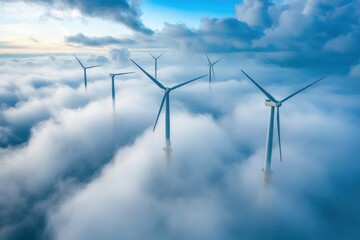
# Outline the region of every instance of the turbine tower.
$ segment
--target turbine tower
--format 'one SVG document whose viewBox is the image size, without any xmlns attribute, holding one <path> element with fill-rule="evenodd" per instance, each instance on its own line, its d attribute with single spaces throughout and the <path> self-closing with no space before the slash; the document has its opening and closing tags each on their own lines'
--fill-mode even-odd
<svg viewBox="0 0 360 240">
<path fill-rule="evenodd" d="M 265 162 L 263 170 L 264 174 L 264 181 L 268 183 L 271 179 L 271 161 L 272 151 L 273 139 L 274 117 L 275 108 L 276 108 L 277 122 L 278 143 L 279 145 L 280 161 L 282 161 L 281 139 L 280 134 L 280 114 L 279 110 L 283 103 L 296 95 L 306 89 L 325 78 L 326 76 L 319 79 L 310 84 L 296 92 L 283 99 L 279 101 L 277 100 L 257 83 L 248 75 L 242 70 L 241 70 L 246 76 L 249 80 L 253 82 L 268 99 L 265 100 L 265 105 L 270 107 L 270 114 L 268 128 L 266 143 L 265 158 Z"/>
<path fill-rule="evenodd" d="M 176 89 L 185 85 L 201 78 L 205 77 L 206 75 L 201 76 L 188 81 L 184 82 L 173 87 L 166 87 L 153 77 L 136 63 L 131 59 L 132 62 L 148 77 L 160 88 L 164 90 L 164 95 L 162 99 L 161 103 L 156 119 L 153 129 L 153 131 L 155 131 L 159 117 L 163 107 L 163 106 L 165 102 L 165 145 L 164 149 L 166 158 L 166 161 L 169 162 L 171 158 L 171 154 L 172 150 L 171 148 L 170 133 L 170 93 L 171 91 Z"/>
<path fill-rule="evenodd" d="M 93 68 L 101 66 L 102 65 L 98 65 L 88 66 L 89 67 L 84 66 L 75 54 L 74 55 L 75 57 L 83 69 L 84 73 L 84 79 L 85 91 L 87 91 L 87 81 L 86 70 L 90 68 Z"/>
<path fill-rule="evenodd" d="M 158 67 L 157 62 L 160 57 L 164 55 L 162 54 L 160 54 L 160 55 L 156 57 L 151 53 L 149 51 L 149 53 L 153 58 L 155 62 L 155 67 L 154 65 L 155 69 L 155 79 L 157 79 L 157 71 Z"/>
<path fill-rule="evenodd" d="M 211 86 L 212 78 L 213 77 L 215 81 L 215 78 L 214 65 L 220 61 L 221 60 L 223 59 L 221 58 L 216 61 L 212 63 L 209 58 L 206 52 L 205 53 L 206 57 L 208 61 L 209 72 L 208 77 L 209 75 L 209 90 L 211 90 Z"/>
<path fill-rule="evenodd" d="M 112 98 L 113 108 L 115 111 L 115 80 L 114 82 L 115 76 L 130 74 L 135 72 L 125 72 L 123 73 L 115 73 L 117 74 L 110 73 L 109 76 L 111 77 L 112 85 Z"/>
</svg>

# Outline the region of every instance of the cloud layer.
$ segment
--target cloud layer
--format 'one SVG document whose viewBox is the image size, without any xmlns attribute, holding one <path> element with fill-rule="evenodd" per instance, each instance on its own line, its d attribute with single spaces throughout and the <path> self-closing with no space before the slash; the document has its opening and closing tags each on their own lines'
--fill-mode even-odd
<svg viewBox="0 0 360 240">
<path fill-rule="evenodd" d="M 7 239 L 99 239 L 237 239 L 241 236 L 246 239 L 293 238 L 309 239 L 320 238 L 336 239 L 340 237 L 356 238 L 360 236 L 358 229 L 360 210 L 356 204 L 359 197 L 357 189 L 359 164 L 353 159 L 359 146 L 356 137 L 360 133 L 358 101 L 360 97 L 357 91 L 350 93 L 347 89 L 359 89 L 359 85 L 343 76 L 345 87 L 333 77 L 290 101 L 282 107 L 282 131 L 284 162 L 279 164 L 276 146 L 274 146 L 273 164 L 274 175 L 272 185 L 262 186 L 261 179 L 268 110 L 263 104 L 264 96 L 235 70 L 225 77 L 233 67 L 233 58 L 245 61 L 241 55 L 227 54 L 215 70 L 218 77 L 210 97 L 206 79 L 174 91 L 171 96 L 172 144 L 174 149 L 172 163 L 168 167 L 163 160 L 164 128 L 163 115 L 154 134 L 151 130 L 163 93 L 141 73 L 116 80 L 117 103 L 116 116 L 112 111 L 109 72 L 117 71 L 119 56 L 125 60 L 130 53 L 125 49 L 113 49 L 106 58 L 106 64 L 88 74 L 89 86 L 86 96 L 82 84 L 82 72 L 73 56 L 37 57 L 2 60 L 1 71 L 9 81 L 1 83 L 2 106 L 1 139 L 7 147 L 1 148 L 0 194 L 1 222 L 0 237 Z M 250 74 L 275 96 L 286 96 L 307 83 L 302 80 L 313 72 L 302 73 L 292 69 L 281 69 L 256 63 L 245 66 Z M 159 79 L 168 87 L 207 72 L 205 57 L 197 54 L 185 55 L 173 51 L 165 54 L 160 62 Z M 147 54 L 133 53 L 132 57 L 151 72 L 153 60 Z M 25 129 L 31 134 L 21 142 L 13 142 L 11 138 Z M 101 57 L 90 55 L 78 55 L 84 62 L 93 63 Z M 47 68 L 53 74 L 46 76 L 42 75 Z M 13 75 L 15 66 L 18 71 Z"/>
</svg>

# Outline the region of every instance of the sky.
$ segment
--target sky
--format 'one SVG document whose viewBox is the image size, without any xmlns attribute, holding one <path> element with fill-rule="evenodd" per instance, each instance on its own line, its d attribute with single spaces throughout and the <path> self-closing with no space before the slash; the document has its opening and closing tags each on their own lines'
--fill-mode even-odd
<svg viewBox="0 0 360 240">
<path fill-rule="evenodd" d="M 358 155 L 360 128 L 360 19 L 359 0 L 254 0 L 202 1 L 120 0 L 114 1 L 56 0 L 0 0 L 0 239 L 18 240 L 129 239 L 360 239 L 360 206 L 360 164 Z M 242 69 L 277 99 L 282 99 L 323 76 L 328 77 L 283 103 L 280 109 L 283 162 L 280 162 L 278 140 L 275 133 L 272 157 L 272 181 L 264 184 L 262 172 L 270 107 L 263 105 L 266 97 L 243 73 Z M 130 59 L 154 76 L 154 62 L 148 51 L 155 55 L 165 54 L 158 59 L 158 80 L 168 88 L 208 73 L 206 51 L 211 62 L 221 59 L 214 67 L 215 75 L 210 92 L 207 76 L 172 91 L 170 95 L 172 160 L 168 164 L 164 159 L 165 115 L 161 114 L 155 132 L 153 127 L 164 92 L 147 77 Z M 110 73 L 135 72 L 115 78 L 116 106 L 112 106 Z M 84 89 L 83 70 L 73 54 L 86 66 L 101 65 L 87 70 L 88 87 Z"/>
<path fill-rule="evenodd" d="M 125 38 L 129 35 L 133 34 L 133 31 L 122 24 L 121 21 L 116 21 L 109 24 L 107 17 L 100 14 L 90 17 L 86 14 L 93 14 L 89 8 L 82 12 L 77 8 L 66 3 L 71 1 L 62 1 L 66 7 L 70 7 L 65 11 L 60 10 L 65 6 L 59 4 L 58 8 L 51 7 L 47 2 L 54 2 L 52 1 L 1 1 L 1 8 L 2 16 L 1 23 L 2 34 L 1 53 L 46 52 L 70 52 L 73 50 L 64 44 L 63 38 L 80 33 L 91 36 L 101 37 L 110 35 L 114 37 L 118 37 Z M 162 30 L 164 22 L 179 23 L 183 23 L 194 27 L 199 25 L 199 20 L 205 16 L 214 17 L 220 17 L 231 16 L 235 14 L 235 7 L 236 1 L 226 1 L 226 4 L 220 4 L 225 1 L 195 1 L 190 9 L 185 1 L 150 1 L 146 0 L 141 3 L 141 9 L 135 10 L 143 13 L 138 15 L 139 21 L 143 20 L 149 28 L 156 30 Z M 85 1 L 76 1 L 80 8 L 87 8 Z M 114 12 L 123 7 L 118 3 L 118 9 L 114 8 Z M 111 9 L 111 2 L 117 1 L 108 1 L 110 5 L 105 7 Z M 96 51 L 94 48 L 87 51 Z M 37 2 L 42 4 L 33 4 Z"/>
</svg>

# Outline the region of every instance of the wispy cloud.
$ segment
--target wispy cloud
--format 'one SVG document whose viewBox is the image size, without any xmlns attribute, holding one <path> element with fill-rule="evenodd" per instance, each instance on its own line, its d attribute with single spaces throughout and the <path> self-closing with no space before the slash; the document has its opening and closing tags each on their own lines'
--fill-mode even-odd
<svg viewBox="0 0 360 240">
<path fill-rule="evenodd" d="M 66 36 L 65 38 L 65 42 L 72 44 L 78 44 L 83 46 L 87 46 L 100 47 L 110 45 L 119 45 L 121 44 L 126 46 L 127 45 L 132 45 L 136 43 L 136 41 L 130 38 L 115 38 L 110 36 L 102 37 L 88 37 L 81 33 L 78 33 L 78 34 L 70 36 Z"/>
<path fill-rule="evenodd" d="M 18 48 L 22 48 L 25 46 L 15 45 L 10 42 L 0 41 L 0 49 L 11 49 Z"/>
</svg>

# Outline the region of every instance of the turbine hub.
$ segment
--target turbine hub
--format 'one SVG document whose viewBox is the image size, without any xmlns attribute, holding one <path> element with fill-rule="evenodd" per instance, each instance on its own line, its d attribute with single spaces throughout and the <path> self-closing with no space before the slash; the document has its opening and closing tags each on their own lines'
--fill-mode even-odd
<svg viewBox="0 0 360 240">
<path fill-rule="evenodd" d="M 165 90 L 165 92 L 169 93 L 171 90 L 171 89 L 167 87 Z"/>
<path fill-rule="evenodd" d="M 276 103 L 277 107 L 281 107 L 282 106 L 282 102 L 280 101 L 279 101 Z"/>
</svg>

